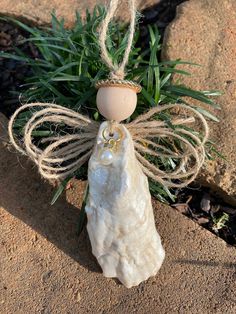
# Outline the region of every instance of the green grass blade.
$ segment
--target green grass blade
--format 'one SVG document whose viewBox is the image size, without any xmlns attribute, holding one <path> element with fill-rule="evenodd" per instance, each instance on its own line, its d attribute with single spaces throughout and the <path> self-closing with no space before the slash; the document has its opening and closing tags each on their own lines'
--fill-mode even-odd
<svg viewBox="0 0 236 314">
<path fill-rule="evenodd" d="M 186 71 L 174 68 L 166 67 L 159 67 L 159 70 L 163 72 L 178 74 L 180 74 L 189 76 L 192 74 Z"/>
<path fill-rule="evenodd" d="M 147 91 L 145 88 L 142 88 L 142 89 L 141 93 L 148 102 L 152 107 L 156 106 L 157 104 L 155 101 Z"/>
<path fill-rule="evenodd" d="M 193 90 L 184 86 L 176 85 L 169 85 L 164 88 L 170 92 L 172 92 L 177 95 L 184 97 L 190 97 L 194 99 L 198 100 L 202 102 L 210 105 L 214 107 L 217 107 L 213 100 L 203 94 L 202 92 Z"/>
<path fill-rule="evenodd" d="M 167 73 L 169 74 L 165 74 L 163 78 L 163 75 L 160 81 L 160 88 L 161 90 L 163 86 L 170 81 L 172 74 L 173 73 Z"/>
<path fill-rule="evenodd" d="M 78 53 L 73 51 L 72 50 L 58 45 L 45 43 L 38 43 L 37 46 L 38 47 L 55 48 L 53 49 L 59 50 L 70 53 L 71 54 L 75 55 Z"/>
<path fill-rule="evenodd" d="M 189 65 L 202 67 L 202 65 L 195 63 L 187 61 L 183 61 L 183 60 L 178 59 L 176 60 L 161 61 L 159 64 L 162 66 L 163 65 L 175 66 L 174 67 L 177 65 L 185 65 L 183 64 Z"/>
<path fill-rule="evenodd" d="M 210 91 L 203 90 L 205 91 L 201 91 L 204 95 L 210 97 L 208 96 L 216 97 L 220 96 L 224 93 L 222 91 L 216 90 L 208 90 Z"/>
<path fill-rule="evenodd" d="M 55 193 L 54 194 L 50 204 L 52 205 L 55 204 L 55 203 L 58 199 L 65 189 L 67 185 L 71 178 L 71 176 L 67 178 L 62 181 L 59 185 Z"/>
<path fill-rule="evenodd" d="M 195 107 L 195 109 L 206 117 L 213 121 L 218 122 L 219 122 L 219 120 L 216 116 L 212 114 L 208 111 L 200 107 Z"/>
<path fill-rule="evenodd" d="M 89 187 L 87 183 L 84 195 L 83 201 L 79 215 L 78 225 L 77 230 L 77 235 L 79 236 L 81 233 L 85 224 L 86 214 L 85 209 L 88 197 L 89 191 Z"/>
<path fill-rule="evenodd" d="M 27 32 L 33 35 L 37 34 L 38 32 L 39 31 L 35 28 L 29 26 L 20 21 L 10 17 L 6 17 L 2 18 L 1 16 L 0 20 L 6 21 L 9 22 L 9 21 L 13 23 L 23 29 Z"/>
</svg>

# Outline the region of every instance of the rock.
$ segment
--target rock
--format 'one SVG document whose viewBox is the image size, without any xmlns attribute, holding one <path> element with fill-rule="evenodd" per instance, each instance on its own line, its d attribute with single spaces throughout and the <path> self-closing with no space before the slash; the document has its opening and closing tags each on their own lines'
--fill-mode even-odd
<svg viewBox="0 0 236 314">
<path fill-rule="evenodd" d="M 65 19 L 65 25 L 69 27 L 72 26 L 75 20 L 75 14 L 76 10 L 80 12 L 84 17 L 86 9 L 93 10 L 94 6 L 98 4 L 105 4 L 108 2 L 104 0 L 93 1 L 95 0 L 70 0 L 66 1 L 60 0 L 53 0 L 49 1 L 45 0 L 38 1 L 30 0 L 22 1 L 18 0 L 14 1 L 6 0 L 0 0 L 0 13 L 2 14 L 11 15 L 23 18 L 38 24 L 45 24 L 51 22 L 51 14 L 54 9 L 57 16 Z M 160 0 L 137 0 L 137 5 L 139 10 L 143 10 L 145 8 L 158 3 Z M 122 19 L 128 19 L 128 11 L 123 4 L 118 13 Z"/>
<path fill-rule="evenodd" d="M 75 190 L 71 196 L 71 189 L 67 191 L 67 202 L 63 195 L 52 207 L 50 203 L 53 193 L 51 187 L 39 177 L 37 170 L 26 158 L 21 158 L 21 164 L 17 162 L 18 156 L 2 147 L 0 142 L 0 211 L 1 279 L 0 283 L 1 295 L 1 313 L 77 313 L 81 314 L 96 313 L 136 313 L 140 314 L 147 313 L 195 314 L 204 313 L 229 314 L 236 313 L 235 282 L 236 260 L 235 248 L 226 244 L 223 240 L 199 226 L 194 222 L 168 206 L 155 201 L 153 204 L 157 227 L 163 240 L 166 251 L 166 259 L 157 275 L 139 286 L 128 289 L 111 279 L 104 278 L 90 252 L 91 249 L 87 242 L 86 231 L 78 238 L 76 233 L 79 209 L 83 196 L 79 180 L 74 182 Z M 31 247 L 30 241 L 36 231 L 38 235 L 38 245 Z M 49 269 L 54 271 L 49 279 L 42 282 L 42 274 L 47 273 Z M 18 249 L 11 254 L 8 250 L 14 242 Z M 77 291 L 81 293 L 81 301 L 76 295 Z M 80 195 L 80 199 L 74 198 L 73 195 Z M 41 189 L 35 188 L 40 183 Z M 25 208 L 24 213 L 18 208 Z"/>
<path fill-rule="evenodd" d="M 211 137 L 216 144 L 217 149 L 226 157 L 227 163 L 219 158 L 213 161 L 209 161 L 206 167 L 199 179 L 203 184 L 209 186 L 228 202 L 236 205 L 236 156 L 235 152 L 236 142 L 236 80 L 235 76 L 236 68 L 235 58 L 236 52 L 236 21 L 235 17 L 236 7 L 236 0 L 214 1 L 201 0 L 197 1 L 191 0 L 184 3 L 178 7 L 176 20 L 168 27 L 164 40 L 163 59 L 181 59 L 197 63 L 202 65 L 201 67 L 181 66 L 181 68 L 186 69 L 192 72 L 194 76 L 181 78 L 183 83 L 193 88 L 201 90 L 217 89 L 224 92 L 222 96 L 217 99 L 222 108 L 221 111 L 216 110 L 215 113 L 220 119 L 220 123 L 210 123 L 211 133 Z"/>
<path fill-rule="evenodd" d="M 203 225 L 209 223 L 209 218 L 205 217 L 202 217 L 198 218 L 197 222 L 201 225 Z"/>
<path fill-rule="evenodd" d="M 43 283 L 49 279 L 52 274 L 53 271 L 51 270 L 47 270 L 49 271 L 44 272 L 41 277 L 41 280 Z"/>
<path fill-rule="evenodd" d="M 161 244 L 160 236 L 156 231 L 147 177 L 143 173 L 138 161 L 136 158 L 132 139 L 127 129 L 123 126 L 119 125 L 122 135 L 122 140 L 116 145 L 120 145 L 113 151 L 104 147 L 104 140 L 103 136 L 104 132 L 109 126 L 108 122 L 104 122 L 100 128 L 97 139 L 97 144 L 91 157 L 89 163 L 88 175 L 89 185 L 89 192 L 88 201 L 85 209 L 87 214 L 88 222 L 87 227 L 92 247 L 92 251 L 102 268 L 105 277 L 116 277 L 128 288 L 138 285 L 143 281 L 156 274 L 162 264 L 165 254 Z M 112 158 L 107 164 L 101 157 L 105 152 L 109 152 Z"/>
<path fill-rule="evenodd" d="M 81 301 L 81 295 L 79 291 L 78 293 L 77 291 L 76 296 L 75 298 L 78 303 Z"/>
<path fill-rule="evenodd" d="M 18 162 L 19 157 L 2 146 L 0 141 L 0 250 L 1 278 L 0 282 L 1 296 L 1 313 L 77 313 L 81 314 L 96 313 L 136 313 L 140 314 L 147 313 L 195 314 L 204 313 L 229 314 L 236 313 L 235 282 L 236 260 L 235 248 L 226 244 L 224 241 L 168 206 L 155 201 L 153 205 L 156 224 L 162 238 L 166 253 L 165 261 L 157 275 L 139 286 L 128 289 L 111 279 L 104 278 L 100 272 L 95 259 L 90 253 L 91 249 L 87 240 L 86 232 L 82 233 L 79 238 L 76 234 L 80 208 L 83 197 L 81 181 L 74 181 L 74 192 L 67 191 L 67 202 L 63 194 L 54 205 L 50 205 L 53 193 L 51 186 L 41 179 L 36 168 L 24 157 L 20 158 L 21 163 Z M 38 237 L 37 245 L 31 247 L 30 240 L 37 231 Z M 42 283 L 42 274 L 47 273 L 49 269 L 53 272 L 50 278 Z M 14 242 L 18 249 L 14 252 L 8 251 Z M 76 297 L 76 290 L 82 294 L 80 302 Z"/>
<path fill-rule="evenodd" d="M 211 197 L 208 193 L 204 193 L 204 194 L 201 200 L 200 205 L 201 208 L 204 212 L 209 213 L 209 212 L 211 208 Z"/>
</svg>

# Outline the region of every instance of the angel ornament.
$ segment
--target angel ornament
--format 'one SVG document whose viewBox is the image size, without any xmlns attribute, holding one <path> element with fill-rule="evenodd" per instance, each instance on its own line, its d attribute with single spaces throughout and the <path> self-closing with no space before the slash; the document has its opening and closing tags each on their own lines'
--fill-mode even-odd
<svg viewBox="0 0 236 314">
<path fill-rule="evenodd" d="M 92 250 L 103 270 L 105 277 L 117 277 L 125 286 L 130 287 L 137 285 L 151 276 L 155 275 L 161 266 L 165 255 L 159 235 L 156 230 L 147 178 L 144 174 L 135 155 L 134 145 L 130 134 L 126 127 L 117 123 L 104 122 L 100 127 L 94 150 L 89 162 L 88 174 L 89 186 L 89 195 L 86 210 L 88 221 L 87 228 L 92 245 Z M 118 80 L 106 80 L 98 83 L 97 105 L 101 114 L 109 120 L 119 122 L 129 117 L 135 109 L 137 100 L 136 92 L 140 91 L 140 87 L 134 83 Z"/>
<path fill-rule="evenodd" d="M 123 60 L 120 65 L 114 65 L 106 48 L 106 36 L 108 25 L 118 6 L 118 0 L 111 0 L 105 17 L 102 23 L 99 37 L 102 59 L 111 70 L 110 78 L 96 82 L 97 94 L 97 106 L 99 111 L 107 120 L 100 125 L 96 122 L 74 111 L 55 104 L 39 103 L 27 104 L 19 108 L 12 117 L 9 123 L 9 132 L 11 141 L 17 150 L 29 156 L 37 164 L 41 175 L 50 180 L 61 180 L 72 174 L 89 159 L 88 172 L 89 193 L 85 210 L 88 218 L 87 228 L 92 247 L 92 251 L 101 267 L 105 277 L 116 277 L 128 288 L 135 286 L 157 273 L 163 262 L 165 255 L 158 232 L 156 230 L 147 177 L 167 187 L 183 187 L 193 181 L 197 175 L 204 161 L 205 155 L 204 145 L 208 136 L 208 128 L 205 118 L 192 107 L 181 104 L 171 104 L 156 107 L 127 124 L 120 124 L 132 115 L 137 105 L 137 95 L 141 90 L 141 86 L 134 82 L 125 80 L 125 67 L 131 49 L 135 25 L 135 5 L 134 0 L 128 0 L 131 18 L 128 40 Z M 55 124 L 62 123 L 74 129 L 73 134 L 59 135 L 44 140 L 43 147 L 34 142 L 33 131 L 45 122 Z M 21 111 L 36 108 L 24 129 L 23 145 L 14 136 L 13 129 L 15 120 Z M 171 172 L 164 172 L 160 165 L 151 161 L 156 158 L 169 158 L 175 158 L 177 166 Z M 180 117 L 174 112 L 171 124 L 177 128 L 172 128 L 164 121 L 158 119 L 158 114 L 166 110 L 170 111 L 177 108 L 185 113 Z M 201 140 L 183 126 L 193 123 L 196 119 L 201 122 L 203 129 L 203 135 Z M 179 146 L 173 151 L 164 147 L 162 140 L 166 138 L 170 138 L 174 141 L 178 140 Z M 144 158 L 148 155 L 153 158 Z M 191 115 L 187 116 L 188 111 Z"/>
</svg>

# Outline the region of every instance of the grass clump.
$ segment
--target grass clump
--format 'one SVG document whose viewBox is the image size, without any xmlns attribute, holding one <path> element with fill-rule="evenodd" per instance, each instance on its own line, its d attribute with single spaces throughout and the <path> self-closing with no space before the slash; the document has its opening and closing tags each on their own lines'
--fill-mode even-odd
<svg viewBox="0 0 236 314">
<path fill-rule="evenodd" d="M 103 120 L 96 108 L 96 90 L 94 86 L 96 81 L 107 77 L 109 70 L 100 58 L 100 50 L 98 42 L 97 29 L 105 14 L 105 9 L 98 5 L 91 14 L 87 12 L 84 21 L 77 11 L 75 25 L 70 29 L 65 29 L 63 20 L 59 20 L 52 14 L 51 26 L 42 28 L 32 27 L 14 19 L 6 18 L 27 32 L 29 36 L 24 42 L 29 42 L 35 46 L 38 52 L 38 58 L 32 58 L 22 52 L 19 48 L 15 48 L 15 52 L 10 54 L 1 51 L 0 57 L 9 58 L 20 61 L 31 67 L 32 76 L 28 78 L 20 90 L 22 102 L 52 102 L 65 106 L 82 113 L 98 121 Z M 155 106 L 171 103 L 184 103 L 192 106 L 200 112 L 208 119 L 218 121 L 216 117 L 204 108 L 191 105 L 191 98 L 215 108 L 219 107 L 211 97 L 219 95 L 218 91 L 197 91 L 172 81 L 173 74 L 186 75 L 191 73 L 178 69 L 178 65 L 191 63 L 178 60 L 161 62 L 158 58 L 161 49 L 160 36 L 156 27 L 149 26 L 150 43 L 148 48 L 141 49 L 138 44 L 140 34 L 139 29 L 136 30 L 134 41 L 126 71 L 126 79 L 136 81 L 142 85 L 142 91 L 138 98 L 138 104 L 136 110 L 130 119 L 133 119 L 140 114 Z M 109 28 L 109 35 L 107 41 L 108 49 L 114 63 L 119 63 L 125 50 L 127 39 L 127 28 L 125 24 L 117 22 L 111 22 Z M 154 182 L 150 182 L 150 189 L 153 195 L 164 202 L 174 198 L 174 192 Z M 19 118 L 15 126 L 15 133 L 21 133 L 25 123 L 30 116 L 31 112 L 24 112 Z M 36 131 L 35 136 L 39 138 L 51 135 L 50 126 L 45 125 L 43 129 Z M 160 161 L 164 170 L 175 165 L 175 161 L 171 160 Z M 63 181 L 53 200 L 53 203 L 67 185 Z M 75 173 L 78 178 L 85 177 L 86 166 Z M 209 159 L 214 148 L 211 142 L 208 147 L 213 149 L 208 151 Z M 170 116 L 161 114 L 158 118 L 168 120 Z M 166 147 L 171 149 L 171 145 L 166 139 Z"/>
</svg>

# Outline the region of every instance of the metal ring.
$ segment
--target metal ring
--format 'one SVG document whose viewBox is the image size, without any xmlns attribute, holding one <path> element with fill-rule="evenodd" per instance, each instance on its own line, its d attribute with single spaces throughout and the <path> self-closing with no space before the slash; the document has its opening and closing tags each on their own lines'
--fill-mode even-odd
<svg viewBox="0 0 236 314">
<path fill-rule="evenodd" d="M 105 133 L 106 133 L 107 130 L 109 135 L 109 128 L 107 127 L 103 129 L 102 133 L 102 137 L 103 137 L 105 141 L 110 141 L 108 140 L 113 139 L 117 142 L 118 142 L 122 139 L 123 135 L 122 130 L 121 132 L 120 128 L 116 127 L 115 130 L 119 136 L 116 140 L 114 137 L 115 136 L 110 136 L 110 134 L 108 139 Z"/>
</svg>

